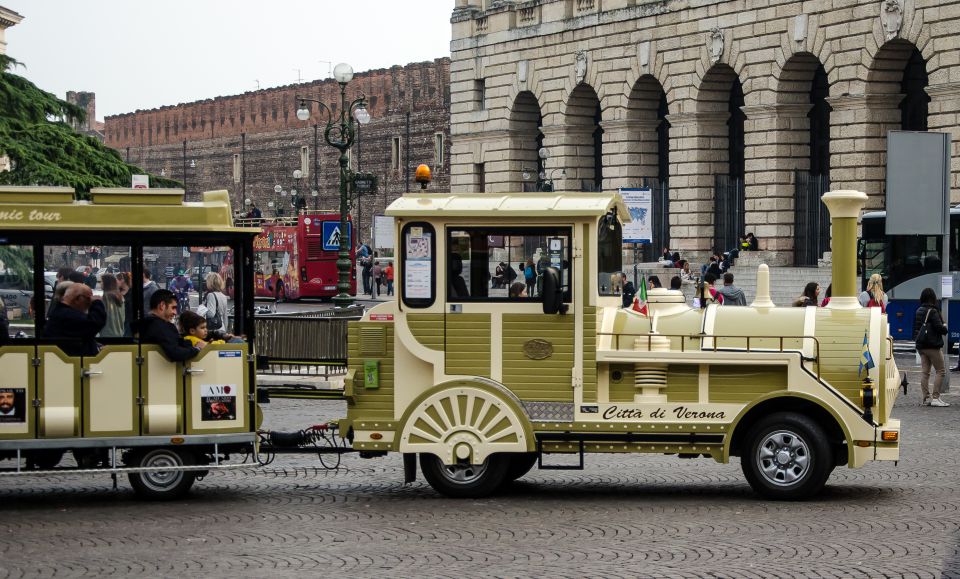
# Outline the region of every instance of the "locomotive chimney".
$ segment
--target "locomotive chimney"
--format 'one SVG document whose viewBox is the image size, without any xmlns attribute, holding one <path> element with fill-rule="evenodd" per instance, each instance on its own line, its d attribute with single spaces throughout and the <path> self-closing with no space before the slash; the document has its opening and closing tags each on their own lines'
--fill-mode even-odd
<svg viewBox="0 0 960 579">
<path fill-rule="evenodd" d="M 832 296 L 828 307 L 835 309 L 855 309 L 860 307 L 857 295 L 856 279 L 857 273 L 856 255 L 857 241 L 857 224 L 860 213 L 868 199 L 866 193 L 850 190 L 825 192 L 821 200 L 826 204 L 831 215 L 832 233 L 831 247 L 832 251 Z"/>
</svg>

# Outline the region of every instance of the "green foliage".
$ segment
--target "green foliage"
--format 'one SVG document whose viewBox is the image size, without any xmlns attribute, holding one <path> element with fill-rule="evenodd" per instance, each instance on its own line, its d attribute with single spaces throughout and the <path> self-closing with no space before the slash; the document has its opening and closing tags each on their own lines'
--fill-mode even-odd
<svg viewBox="0 0 960 579">
<path fill-rule="evenodd" d="M 24 78 L 9 71 L 20 63 L 9 57 L 0 54 L 0 112 L 0 153 L 11 158 L 13 169 L 0 174 L 0 184 L 13 185 L 43 185 L 72 187 L 82 194 L 94 187 L 130 187 L 132 175 L 144 173 L 141 169 L 125 162 L 119 154 L 92 137 L 78 134 L 69 123 L 84 120 L 85 112 L 82 108 L 59 99 L 54 95 L 40 89 Z M 181 182 L 152 175 L 150 179 L 152 187 L 182 187 Z"/>
<path fill-rule="evenodd" d="M 13 274 L 25 284 L 20 289 L 32 289 L 32 279 L 33 253 L 31 248 L 18 246 L 0 245 L 0 272 L 7 274 Z"/>
</svg>

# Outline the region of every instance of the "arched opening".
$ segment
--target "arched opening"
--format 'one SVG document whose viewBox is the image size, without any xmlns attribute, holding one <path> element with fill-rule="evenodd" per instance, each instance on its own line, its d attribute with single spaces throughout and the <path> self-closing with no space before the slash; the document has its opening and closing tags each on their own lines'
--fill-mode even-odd
<svg viewBox="0 0 960 579">
<path fill-rule="evenodd" d="M 882 207 L 885 192 L 887 132 L 893 130 L 925 131 L 928 127 L 928 107 L 930 99 L 926 91 L 928 79 L 924 58 L 915 45 L 903 39 L 894 39 L 884 44 L 878 51 L 868 71 L 866 90 L 867 119 L 864 131 L 867 137 L 864 141 L 866 146 L 858 150 L 865 160 L 866 177 L 861 185 L 871 198 L 867 206 Z"/>
<path fill-rule="evenodd" d="M 669 195 L 670 125 L 667 119 L 669 111 L 666 93 L 657 79 L 650 75 L 644 75 L 633 86 L 627 102 L 627 120 L 632 123 L 631 146 L 633 154 L 629 160 L 630 186 L 639 186 L 651 189 L 652 197 L 651 217 L 652 233 L 651 242 L 643 245 L 641 255 L 642 261 L 655 261 L 663 248 L 670 246 L 669 217 Z"/>
<path fill-rule="evenodd" d="M 736 247 L 740 236 L 744 234 L 745 211 L 744 186 L 745 152 L 744 133 L 745 115 L 742 110 L 744 103 L 744 95 L 740 81 L 734 70 L 726 64 L 717 64 L 708 71 L 702 82 L 698 98 L 698 112 L 703 114 L 716 113 L 716 120 L 705 119 L 702 123 L 703 136 L 709 138 L 709 153 L 706 157 L 714 182 L 714 248 L 718 251 L 726 251 Z M 721 118 L 725 119 L 723 123 L 717 122 Z"/>
<path fill-rule="evenodd" d="M 575 153 L 566 158 L 566 167 L 567 179 L 573 181 L 575 187 L 584 191 L 596 191 L 602 189 L 603 163 L 602 153 L 603 131 L 601 124 L 602 113 L 599 99 L 591 85 L 580 84 L 573 90 L 568 101 L 565 114 L 565 122 L 567 129 L 567 146 L 575 149 Z"/>
<path fill-rule="evenodd" d="M 511 151 L 511 191 L 536 191 L 543 182 L 544 162 L 537 152 L 543 147 L 542 114 L 537 98 L 528 90 L 519 93 L 511 110 L 509 121 L 512 138 Z"/>
<path fill-rule="evenodd" d="M 800 53 L 791 57 L 783 66 L 777 88 L 777 101 L 789 109 L 795 104 L 798 109 L 782 111 L 785 115 L 793 113 L 796 120 L 781 130 L 790 133 L 783 139 L 797 149 L 793 157 L 794 209 L 794 230 L 793 241 L 794 265 L 814 267 L 830 247 L 829 215 L 821 200 L 822 195 L 830 189 L 830 114 L 832 109 L 827 101 L 830 85 L 825 69 L 816 57 L 808 53 Z"/>
</svg>

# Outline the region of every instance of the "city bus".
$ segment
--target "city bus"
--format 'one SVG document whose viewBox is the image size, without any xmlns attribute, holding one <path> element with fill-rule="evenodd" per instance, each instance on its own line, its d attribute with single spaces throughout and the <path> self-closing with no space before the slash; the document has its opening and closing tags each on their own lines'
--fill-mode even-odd
<svg viewBox="0 0 960 579">
<path fill-rule="evenodd" d="M 248 467 L 237 460 L 255 453 L 260 414 L 255 398 L 253 275 L 250 266 L 257 229 L 234 226 L 228 191 L 205 192 L 200 202 L 184 202 L 183 190 L 92 189 L 88 200 L 79 200 L 69 187 L 0 187 L 0 263 L 13 289 L 28 297 L 29 307 L 2 296 L 11 331 L 0 337 L 0 476 L 58 476 L 63 473 L 126 474 L 137 494 L 154 500 L 180 497 L 209 470 Z M 169 263 L 204 271 L 206 264 L 214 264 L 234 282 L 226 329 L 240 339 L 206 346 L 185 362 L 172 361 L 160 346 L 140 341 L 137 331 L 144 317 L 145 273 L 161 278 Z M 88 283 L 95 287 L 93 299 L 113 300 L 119 307 L 106 307 L 108 326 L 86 341 L 47 335 L 47 273 L 66 267 L 90 267 L 90 247 L 97 247 L 102 264 L 128 265 L 134 282 L 122 296 L 103 283 L 113 271 L 102 271 Z M 154 279 L 162 288 L 165 279 Z M 122 319 L 118 327 L 108 323 Z"/>
<path fill-rule="evenodd" d="M 875 273 L 880 274 L 889 300 L 887 308 L 891 334 L 897 340 L 912 340 L 913 323 L 921 291 L 928 287 L 933 288 L 941 299 L 942 255 L 942 235 L 887 235 L 885 229 L 886 211 L 873 211 L 864 214 L 862 220 L 862 235 L 859 251 L 859 268 L 861 275 L 861 289 L 865 289 L 867 281 Z M 960 265 L 960 207 L 952 207 L 950 211 L 950 233 L 949 269 L 956 280 Z M 960 308 L 951 307 L 948 315 L 949 341 L 952 349 L 960 339 Z"/>
<path fill-rule="evenodd" d="M 254 239 L 254 279 L 256 296 L 276 299 L 281 301 L 305 298 L 330 298 L 338 294 L 338 277 L 337 262 L 340 240 L 340 212 L 321 210 L 302 210 L 297 216 L 260 219 L 243 218 L 236 221 L 237 225 L 259 227 L 263 231 Z M 348 226 L 351 268 L 350 295 L 356 295 L 355 252 L 352 223 L 348 221 Z"/>
</svg>

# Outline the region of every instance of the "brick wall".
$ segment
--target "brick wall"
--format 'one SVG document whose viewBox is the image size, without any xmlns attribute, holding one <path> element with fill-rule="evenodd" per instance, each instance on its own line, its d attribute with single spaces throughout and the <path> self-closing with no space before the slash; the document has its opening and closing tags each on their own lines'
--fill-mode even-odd
<svg viewBox="0 0 960 579">
<path fill-rule="evenodd" d="M 324 119 L 313 104 L 311 119 L 302 122 L 296 118 L 296 95 L 317 99 L 340 110 L 339 84 L 330 79 L 114 116 L 105 118 L 105 142 L 128 160 L 152 172 L 184 181 L 189 201 L 196 199 L 201 190 L 228 189 L 235 209 L 242 207 L 245 199 L 251 199 L 269 216 L 268 201 L 275 200 L 274 185 L 306 192 L 309 207 L 315 207 L 310 192 L 316 186 L 319 208 L 339 209 L 338 152 L 324 142 Z M 359 209 L 361 232 L 369 232 L 373 214 L 381 214 L 386 206 L 406 189 L 404 162 L 409 156 L 410 188 L 416 189 L 412 176 L 417 165 L 424 162 L 433 168 L 434 182 L 429 189 L 442 192 L 449 189 L 449 58 L 358 73 L 347 87 L 348 99 L 365 93 L 372 121 L 361 128 L 350 154 L 352 169 L 377 174 L 380 187 L 376 194 L 362 197 Z M 301 168 L 301 147 L 307 147 L 305 174 L 300 183 L 293 181 L 293 171 Z M 435 166 L 435 138 L 439 132 L 443 141 L 443 165 Z M 393 140 L 399 136 L 403 153 L 399 163 L 394 167 Z M 409 112 L 409 155 L 405 144 Z"/>
</svg>

